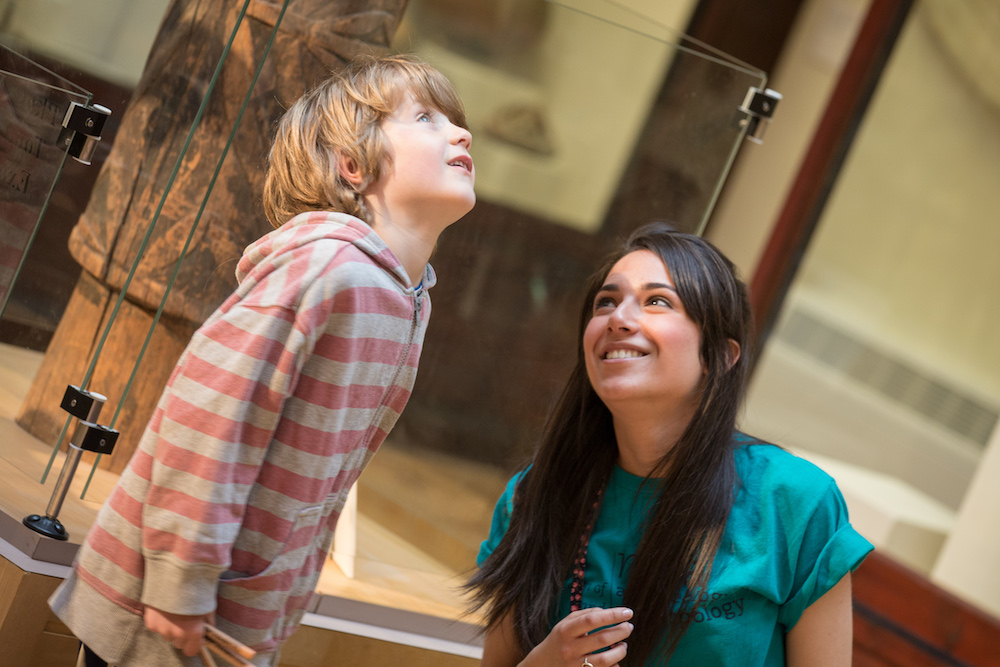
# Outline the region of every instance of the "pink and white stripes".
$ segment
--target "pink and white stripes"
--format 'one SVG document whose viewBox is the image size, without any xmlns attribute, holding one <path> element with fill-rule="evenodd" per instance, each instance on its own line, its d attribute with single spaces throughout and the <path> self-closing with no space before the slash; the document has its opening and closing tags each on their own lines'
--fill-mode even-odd
<svg viewBox="0 0 1000 667">
<path fill-rule="evenodd" d="M 268 652 L 295 630 L 320 573 L 346 494 L 389 432 L 409 399 L 431 308 L 426 291 L 435 281 L 429 266 L 418 289 L 410 287 L 400 263 L 369 227 L 345 214 L 304 213 L 247 248 L 237 272 L 241 286 L 197 331 L 172 375 L 137 450 L 83 546 L 68 589 L 87 585 L 109 602 L 135 612 L 139 624 L 143 604 L 186 615 L 216 611 L 219 628 L 258 650 Z M 74 595 L 55 593 L 52 606 L 86 644 L 107 633 L 97 610 L 73 610 Z"/>
</svg>

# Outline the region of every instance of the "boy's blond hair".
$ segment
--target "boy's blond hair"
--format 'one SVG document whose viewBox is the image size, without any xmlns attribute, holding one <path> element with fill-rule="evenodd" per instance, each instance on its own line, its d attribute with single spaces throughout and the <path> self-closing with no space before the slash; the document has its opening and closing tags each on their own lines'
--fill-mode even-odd
<svg viewBox="0 0 1000 667">
<path fill-rule="evenodd" d="M 275 229 L 299 213 L 314 210 L 329 210 L 348 213 L 370 223 L 369 216 L 361 196 L 366 187 L 379 179 L 389 162 L 381 122 L 394 112 L 406 93 L 411 93 L 418 101 L 443 113 L 454 124 L 468 129 L 463 104 L 449 81 L 436 69 L 409 54 L 384 57 L 364 57 L 349 64 L 344 70 L 304 95 L 290 107 L 279 122 L 268 160 L 263 199 L 265 213 Z M 342 156 L 353 161 L 364 178 L 360 185 L 353 185 L 340 174 L 337 160 Z"/>
</svg>

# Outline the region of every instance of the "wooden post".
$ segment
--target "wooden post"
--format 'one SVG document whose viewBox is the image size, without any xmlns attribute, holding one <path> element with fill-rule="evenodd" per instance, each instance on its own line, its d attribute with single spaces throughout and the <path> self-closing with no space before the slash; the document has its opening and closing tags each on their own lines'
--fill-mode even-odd
<svg viewBox="0 0 1000 667">
<path fill-rule="evenodd" d="M 53 443 L 66 419 L 58 404 L 67 383 L 80 384 L 111 307 L 124 287 L 127 295 L 87 389 L 109 396 L 101 421 L 107 425 L 122 398 L 125 384 L 206 195 L 206 191 L 283 4 L 251 2 L 191 144 L 165 200 L 163 194 L 243 3 L 224 0 L 174 0 L 168 8 L 144 71 L 87 206 L 70 238 L 70 250 L 85 269 L 16 422 L 41 440 Z M 352 0 L 291 0 L 248 107 L 203 213 L 143 365 L 115 426 L 122 433 L 114 456 L 100 464 L 118 472 L 129 459 L 176 360 L 194 329 L 235 289 L 234 269 L 244 247 L 270 229 L 261 209 L 264 163 L 274 123 L 295 99 L 362 52 L 386 50 L 408 1 L 404 0 L 367 0 L 360 11 Z M 124 285 L 162 200 L 162 209 L 130 285 Z"/>
<path fill-rule="evenodd" d="M 16 419 L 17 424 L 44 442 L 55 443 L 69 415 L 58 407 L 68 384 L 80 384 L 119 295 L 85 271 L 79 279 L 68 306 Z M 168 316 L 160 321 L 147 348 L 138 374 L 113 426 L 120 431 L 119 444 L 111 457 L 102 457 L 101 467 L 120 473 L 129 460 L 150 417 L 164 385 L 176 362 L 196 328 L 194 324 Z M 153 313 L 127 300 L 122 304 L 88 386 L 90 390 L 106 395 L 109 399 L 101 414 L 100 423 L 111 425 L 142 344 L 153 322 Z M 84 461 L 93 461 L 95 454 L 84 453 Z"/>
</svg>

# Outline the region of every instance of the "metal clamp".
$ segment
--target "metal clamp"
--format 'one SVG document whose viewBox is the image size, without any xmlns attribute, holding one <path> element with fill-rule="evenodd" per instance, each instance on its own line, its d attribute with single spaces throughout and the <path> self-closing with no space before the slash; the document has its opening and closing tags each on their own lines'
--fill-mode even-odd
<svg viewBox="0 0 1000 667">
<path fill-rule="evenodd" d="M 751 85 L 738 111 L 741 116 L 738 120 L 738 126 L 746 128 L 745 137 L 754 143 L 761 144 L 764 132 L 772 117 L 776 106 L 782 98 L 781 94 L 771 89 L 761 90 Z"/>
<path fill-rule="evenodd" d="M 119 431 L 88 421 L 80 421 L 75 432 L 70 444 L 78 447 L 84 451 L 89 451 L 104 455 L 111 455 L 119 435 Z"/>
<path fill-rule="evenodd" d="M 106 399 L 102 395 L 89 392 L 74 385 L 68 385 L 61 402 L 60 407 L 71 415 L 81 420 L 96 421 Z"/>
<path fill-rule="evenodd" d="M 95 104 L 85 106 L 75 102 L 71 102 L 62 123 L 63 129 L 58 140 L 66 146 L 68 154 L 78 161 L 86 165 L 90 165 L 97 144 L 101 139 L 101 133 L 107 119 L 111 114 L 111 110 L 103 106 Z"/>
<path fill-rule="evenodd" d="M 63 541 L 68 540 L 69 534 L 57 518 L 62 506 L 83 452 L 88 451 L 111 455 L 119 434 L 116 430 L 95 423 L 107 398 L 103 395 L 85 390 L 73 385 L 68 385 L 60 406 L 80 421 L 70 440 L 66 457 L 44 516 L 36 514 L 25 517 L 22 521 L 24 525 L 41 534 Z"/>
</svg>

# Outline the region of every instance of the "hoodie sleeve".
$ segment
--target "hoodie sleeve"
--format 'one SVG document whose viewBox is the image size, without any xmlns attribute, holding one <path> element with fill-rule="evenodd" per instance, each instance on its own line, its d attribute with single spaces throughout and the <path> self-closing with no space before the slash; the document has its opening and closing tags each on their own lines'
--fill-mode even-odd
<svg viewBox="0 0 1000 667">
<path fill-rule="evenodd" d="M 258 284 L 247 298 L 221 309 L 196 333 L 174 371 L 143 438 L 133 467 L 151 483 L 142 508 L 142 550 L 145 566 L 142 603 L 179 614 L 205 614 L 215 609 L 218 577 L 230 567 L 233 544 L 240 531 L 249 497 L 258 477 L 288 397 L 293 393 L 304 365 L 332 313 L 337 277 L 324 272 L 322 281 L 277 272 Z M 295 294 L 295 299 L 259 297 L 267 294 Z"/>
</svg>

